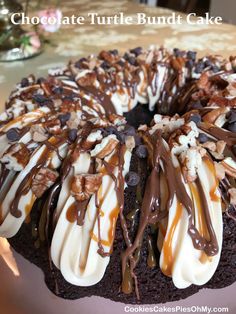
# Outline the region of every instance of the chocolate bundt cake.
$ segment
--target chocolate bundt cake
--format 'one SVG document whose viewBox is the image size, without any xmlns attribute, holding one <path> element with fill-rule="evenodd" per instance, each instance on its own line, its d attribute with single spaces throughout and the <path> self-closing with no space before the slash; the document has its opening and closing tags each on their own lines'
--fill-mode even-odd
<svg viewBox="0 0 236 314">
<path fill-rule="evenodd" d="M 6 110 L 0 116 L 0 200 L 0 236 L 7 238 L 14 249 L 43 270 L 47 287 L 59 297 L 73 299 L 96 295 L 127 303 L 157 303 L 178 300 L 193 294 L 203 288 L 221 288 L 236 282 L 236 102 L 236 56 L 226 60 L 219 56 L 208 56 L 197 60 L 195 52 L 152 48 L 145 50 L 138 47 L 120 56 L 117 50 L 103 51 L 97 56 L 93 55 L 68 64 L 65 68 L 50 70 L 48 77 L 36 79 L 33 75 L 23 79 L 11 94 L 6 104 Z"/>
</svg>

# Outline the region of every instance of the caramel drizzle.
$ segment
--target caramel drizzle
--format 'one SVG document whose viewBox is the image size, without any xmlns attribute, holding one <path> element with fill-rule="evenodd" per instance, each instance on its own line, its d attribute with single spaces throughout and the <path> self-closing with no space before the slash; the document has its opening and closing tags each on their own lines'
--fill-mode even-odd
<svg viewBox="0 0 236 314">
<path fill-rule="evenodd" d="M 173 263 L 174 261 L 172 246 L 173 239 L 175 232 L 177 226 L 181 218 L 182 213 L 183 209 L 183 205 L 178 201 L 177 202 L 177 206 L 175 216 L 172 222 L 169 230 L 167 236 L 164 241 L 162 251 L 163 249 L 163 263 L 161 267 L 163 273 L 167 276 L 171 276 L 172 274 Z"/>
</svg>

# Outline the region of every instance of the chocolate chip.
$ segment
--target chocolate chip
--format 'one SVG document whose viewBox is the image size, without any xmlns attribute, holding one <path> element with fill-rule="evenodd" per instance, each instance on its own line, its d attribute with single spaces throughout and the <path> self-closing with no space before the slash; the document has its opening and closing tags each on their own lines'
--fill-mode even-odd
<svg viewBox="0 0 236 314">
<path fill-rule="evenodd" d="M 126 183 L 130 186 L 135 186 L 139 183 L 140 179 L 139 175 L 135 172 L 131 171 L 127 173 L 125 177 L 125 179 Z"/>
<path fill-rule="evenodd" d="M 232 132 L 236 132 L 236 122 L 228 124 L 227 129 Z"/>
<path fill-rule="evenodd" d="M 135 152 L 138 157 L 141 158 L 146 158 L 148 154 L 148 153 L 147 149 L 145 145 L 139 145 L 136 150 Z"/>
<path fill-rule="evenodd" d="M 190 108 L 193 109 L 199 109 L 203 108 L 203 107 L 200 101 L 198 101 L 200 100 L 196 101 L 192 103 L 191 102 Z"/>
<path fill-rule="evenodd" d="M 63 92 L 63 87 L 57 86 L 59 87 L 55 87 L 53 90 L 54 93 L 59 95 L 60 94 L 64 93 Z"/>
<path fill-rule="evenodd" d="M 182 55 L 181 51 L 177 48 L 174 48 L 173 50 L 174 54 L 176 57 L 180 57 Z"/>
<path fill-rule="evenodd" d="M 46 79 L 42 77 L 41 77 L 37 79 L 37 84 L 41 84 L 46 81 Z"/>
<path fill-rule="evenodd" d="M 110 68 L 110 64 L 106 61 L 103 61 L 100 66 L 102 68 L 105 70 L 109 69 Z"/>
<path fill-rule="evenodd" d="M 107 135 L 114 134 L 115 134 L 116 130 L 117 131 L 115 127 L 113 126 L 109 126 L 105 129 L 103 130 L 109 134 Z"/>
<path fill-rule="evenodd" d="M 211 67 L 212 66 L 212 62 L 208 59 L 204 61 L 205 67 Z"/>
<path fill-rule="evenodd" d="M 113 55 L 118 55 L 118 50 L 116 49 L 112 50 L 109 50 L 109 54 L 110 53 Z"/>
<path fill-rule="evenodd" d="M 196 123 L 197 124 L 199 124 L 201 121 L 201 115 L 197 114 L 194 114 L 190 116 L 189 121 L 192 121 Z"/>
<path fill-rule="evenodd" d="M 218 66 L 214 65 L 211 67 L 211 71 L 212 69 L 213 73 L 216 73 L 220 71 L 220 68 Z"/>
<path fill-rule="evenodd" d="M 231 111 L 227 114 L 228 122 L 229 123 L 234 123 L 236 120 L 236 112 L 235 111 Z"/>
<path fill-rule="evenodd" d="M 47 102 L 48 99 L 43 95 L 39 94 L 36 94 L 32 96 L 32 99 L 37 102 L 37 103 L 42 104 L 46 102 Z"/>
<path fill-rule="evenodd" d="M 76 142 L 75 141 L 77 137 L 77 129 L 71 129 L 69 132 L 68 136 L 70 141 L 72 142 Z"/>
<path fill-rule="evenodd" d="M 137 47 L 135 48 L 130 50 L 131 53 L 135 54 L 135 56 L 137 56 L 141 54 L 142 52 L 142 47 Z"/>
<path fill-rule="evenodd" d="M 134 136 L 136 133 L 136 131 L 134 127 L 132 126 L 126 126 L 124 132 L 126 136 Z"/>
<path fill-rule="evenodd" d="M 198 139 L 199 143 L 204 143 L 208 141 L 209 140 L 208 136 L 204 133 L 200 133 L 197 139 Z"/>
<path fill-rule="evenodd" d="M 68 113 L 62 114 L 58 116 L 58 118 L 60 121 L 62 126 L 64 126 L 66 123 L 70 118 L 71 117 L 71 113 L 69 111 Z"/>
<path fill-rule="evenodd" d="M 116 63 L 119 65 L 122 67 L 123 67 L 125 63 L 121 60 L 120 60 Z"/>
<path fill-rule="evenodd" d="M 187 54 L 187 58 L 192 60 L 193 61 L 197 60 L 196 59 L 196 52 L 194 51 L 188 51 Z"/>
<path fill-rule="evenodd" d="M 136 65 L 137 64 L 136 59 L 135 57 L 130 56 L 128 60 L 128 62 L 132 65 Z"/>
<path fill-rule="evenodd" d="M 20 139 L 20 135 L 17 129 L 16 128 L 13 128 L 9 129 L 6 133 L 7 139 L 12 142 L 18 141 Z"/>
<path fill-rule="evenodd" d="M 198 73 L 199 74 L 203 72 L 204 68 L 204 64 L 202 61 L 198 63 L 197 64 L 195 68 L 195 73 Z"/>
<path fill-rule="evenodd" d="M 194 61 L 190 59 L 191 60 L 187 60 L 185 64 L 186 68 L 191 69 L 192 69 L 193 65 L 194 65 Z"/>
<path fill-rule="evenodd" d="M 23 78 L 21 81 L 21 87 L 24 87 L 22 88 L 29 86 L 29 80 L 27 78 Z"/>
</svg>

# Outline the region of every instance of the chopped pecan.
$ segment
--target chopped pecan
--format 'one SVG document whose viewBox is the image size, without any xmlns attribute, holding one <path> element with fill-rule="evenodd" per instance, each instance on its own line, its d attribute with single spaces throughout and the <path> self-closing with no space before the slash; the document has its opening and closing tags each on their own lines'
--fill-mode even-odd
<svg viewBox="0 0 236 314">
<path fill-rule="evenodd" d="M 126 146 L 129 151 L 132 151 L 134 149 L 135 145 L 135 140 L 134 136 L 126 136 L 125 141 Z"/>
<path fill-rule="evenodd" d="M 87 199 L 98 190 L 102 182 L 102 174 L 80 174 L 74 176 L 71 185 L 71 193 L 75 198 L 78 201 L 83 201 Z"/>
<path fill-rule="evenodd" d="M 102 134 L 101 130 L 96 130 L 98 131 L 91 132 L 86 139 L 81 142 L 81 148 L 86 150 L 90 149 L 97 143 L 102 140 Z"/>
<path fill-rule="evenodd" d="M 205 122 L 214 124 L 215 121 L 222 115 L 228 112 L 229 110 L 229 108 L 222 107 L 220 108 L 214 109 L 209 112 L 205 115 L 204 114 L 203 121 Z"/>
<path fill-rule="evenodd" d="M 104 158 L 108 155 L 113 152 L 114 148 L 115 149 L 119 142 L 115 135 L 112 134 L 104 138 L 103 139 L 101 143 L 97 144 L 93 150 L 91 151 L 91 155 L 92 157 L 96 156 L 95 157 L 103 159 Z"/>
<path fill-rule="evenodd" d="M 216 142 L 216 150 L 219 154 L 223 154 L 226 144 L 226 142 L 222 140 L 220 140 Z"/>
<path fill-rule="evenodd" d="M 110 114 L 108 117 L 110 122 L 116 125 L 117 126 L 123 125 L 126 124 L 126 120 L 125 117 L 124 117 L 120 115 L 114 114 Z"/>
<path fill-rule="evenodd" d="M 117 56 L 113 54 L 103 50 L 103 51 L 100 52 L 99 57 L 104 60 L 110 63 L 112 63 L 116 61 L 118 57 Z"/>
<path fill-rule="evenodd" d="M 23 170 L 29 161 L 30 156 L 30 152 L 24 143 L 17 143 L 13 145 L 9 147 L 9 148 L 3 155 L 1 159 L 1 162 L 5 164 L 6 168 L 10 170 L 19 171 Z"/>
<path fill-rule="evenodd" d="M 61 124 L 59 119 L 51 119 L 53 120 L 46 121 L 44 124 L 45 129 L 51 134 L 56 135 L 61 133 Z"/>
<path fill-rule="evenodd" d="M 96 75 L 95 72 L 87 72 L 82 76 L 81 76 L 77 79 L 77 83 L 81 86 L 84 87 L 88 86 L 92 86 L 94 83 L 96 79 Z"/>
<path fill-rule="evenodd" d="M 212 141 L 207 141 L 201 145 L 203 146 L 203 147 L 213 152 L 217 151 L 216 150 L 216 143 Z"/>
<path fill-rule="evenodd" d="M 221 181 L 222 180 L 225 178 L 225 169 L 223 165 L 219 163 L 215 162 L 214 161 L 215 170 L 217 179 Z"/>
<path fill-rule="evenodd" d="M 236 164 L 234 160 L 230 157 L 225 158 L 222 162 L 221 160 L 220 164 L 225 168 L 225 173 L 234 178 L 236 178 Z"/>
<path fill-rule="evenodd" d="M 30 131 L 32 135 L 32 139 L 36 142 L 42 142 L 48 139 L 48 137 L 46 133 L 46 130 L 40 125 L 36 124 L 36 125 L 31 126 Z"/>
<path fill-rule="evenodd" d="M 44 167 L 46 168 L 41 168 L 37 173 L 33 179 L 31 189 L 33 190 L 32 191 L 37 198 L 41 197 L 47 189 L 51 187 L 55 182 L 57 178 L 59 175 L 57 171 Z"/>
</svg>

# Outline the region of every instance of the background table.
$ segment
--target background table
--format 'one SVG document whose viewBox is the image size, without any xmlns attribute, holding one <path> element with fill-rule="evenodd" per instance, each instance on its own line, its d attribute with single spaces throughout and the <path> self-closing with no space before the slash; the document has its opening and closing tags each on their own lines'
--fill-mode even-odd
<svg viewBox="0 0 236 314">
<path fill-rule="evenodd" d="M 126 26 L 118 25 L 100 26 L 87 24 L 78 26 L 63 26 L 59 32 L 52 35 L 50 46 L 45 47 L 45 51 L 39 56 L 29 60 L 0 64 L 0 108 L 2 108 L 9 93 L 21 78 L 31 73 L 41 76 L 46 74 L 49 68 L 60 66 L 66 63 L 69 58 L 75 59 L 92 53 L 96 53 L 103 49 L 118 49 L 122 52 L 132 47 L 140 46 L 147 47 L 153 44 L 169 47 L 178 47 L 184 49 L 197 50 L 201 56 L 205 54 L 221 54 L 226 57 L 235 54 L 236 48 L 236 26 L 223 24 L 219 26 L 191 26 L 187 24 L 170 26 L 160 25 L 153 26 L 149 25 L 136 25 Z M 0 312 L 6 314 L 42 314 L 66 313 L 75 314 L 112 313 L 124 313 L 124 305 L 95 297 L 74 301 L 67 301 L 58 298 L 48 291 L 43 281 L 43 276 L 41 271 L 17 254 L 16 257 L 21 276 L 16 279 L 0 258 L 1 283 L 0 288 Z M 84 15 L 88 12 L 96 12 L 103 15 L 113 15 L 122 11 L 127 15 L 134 15 L 138 12 L 144 12 L 152 16 L 169 15 L 173 12 L 165 9 L 142 6 L 126 0 L 114 1 L 103 1 L 71 0 L 62 2 L 62 10 L 64 15 L 77 14 Z M 192 306 L 190 305 L 229 306 L 229 313 L 236 313 L 236 304 L 234 294 L 236 283 L 230 287 L 219 290 L 205 290 L 185 300 L 168 305 Z"/>
</svg>

